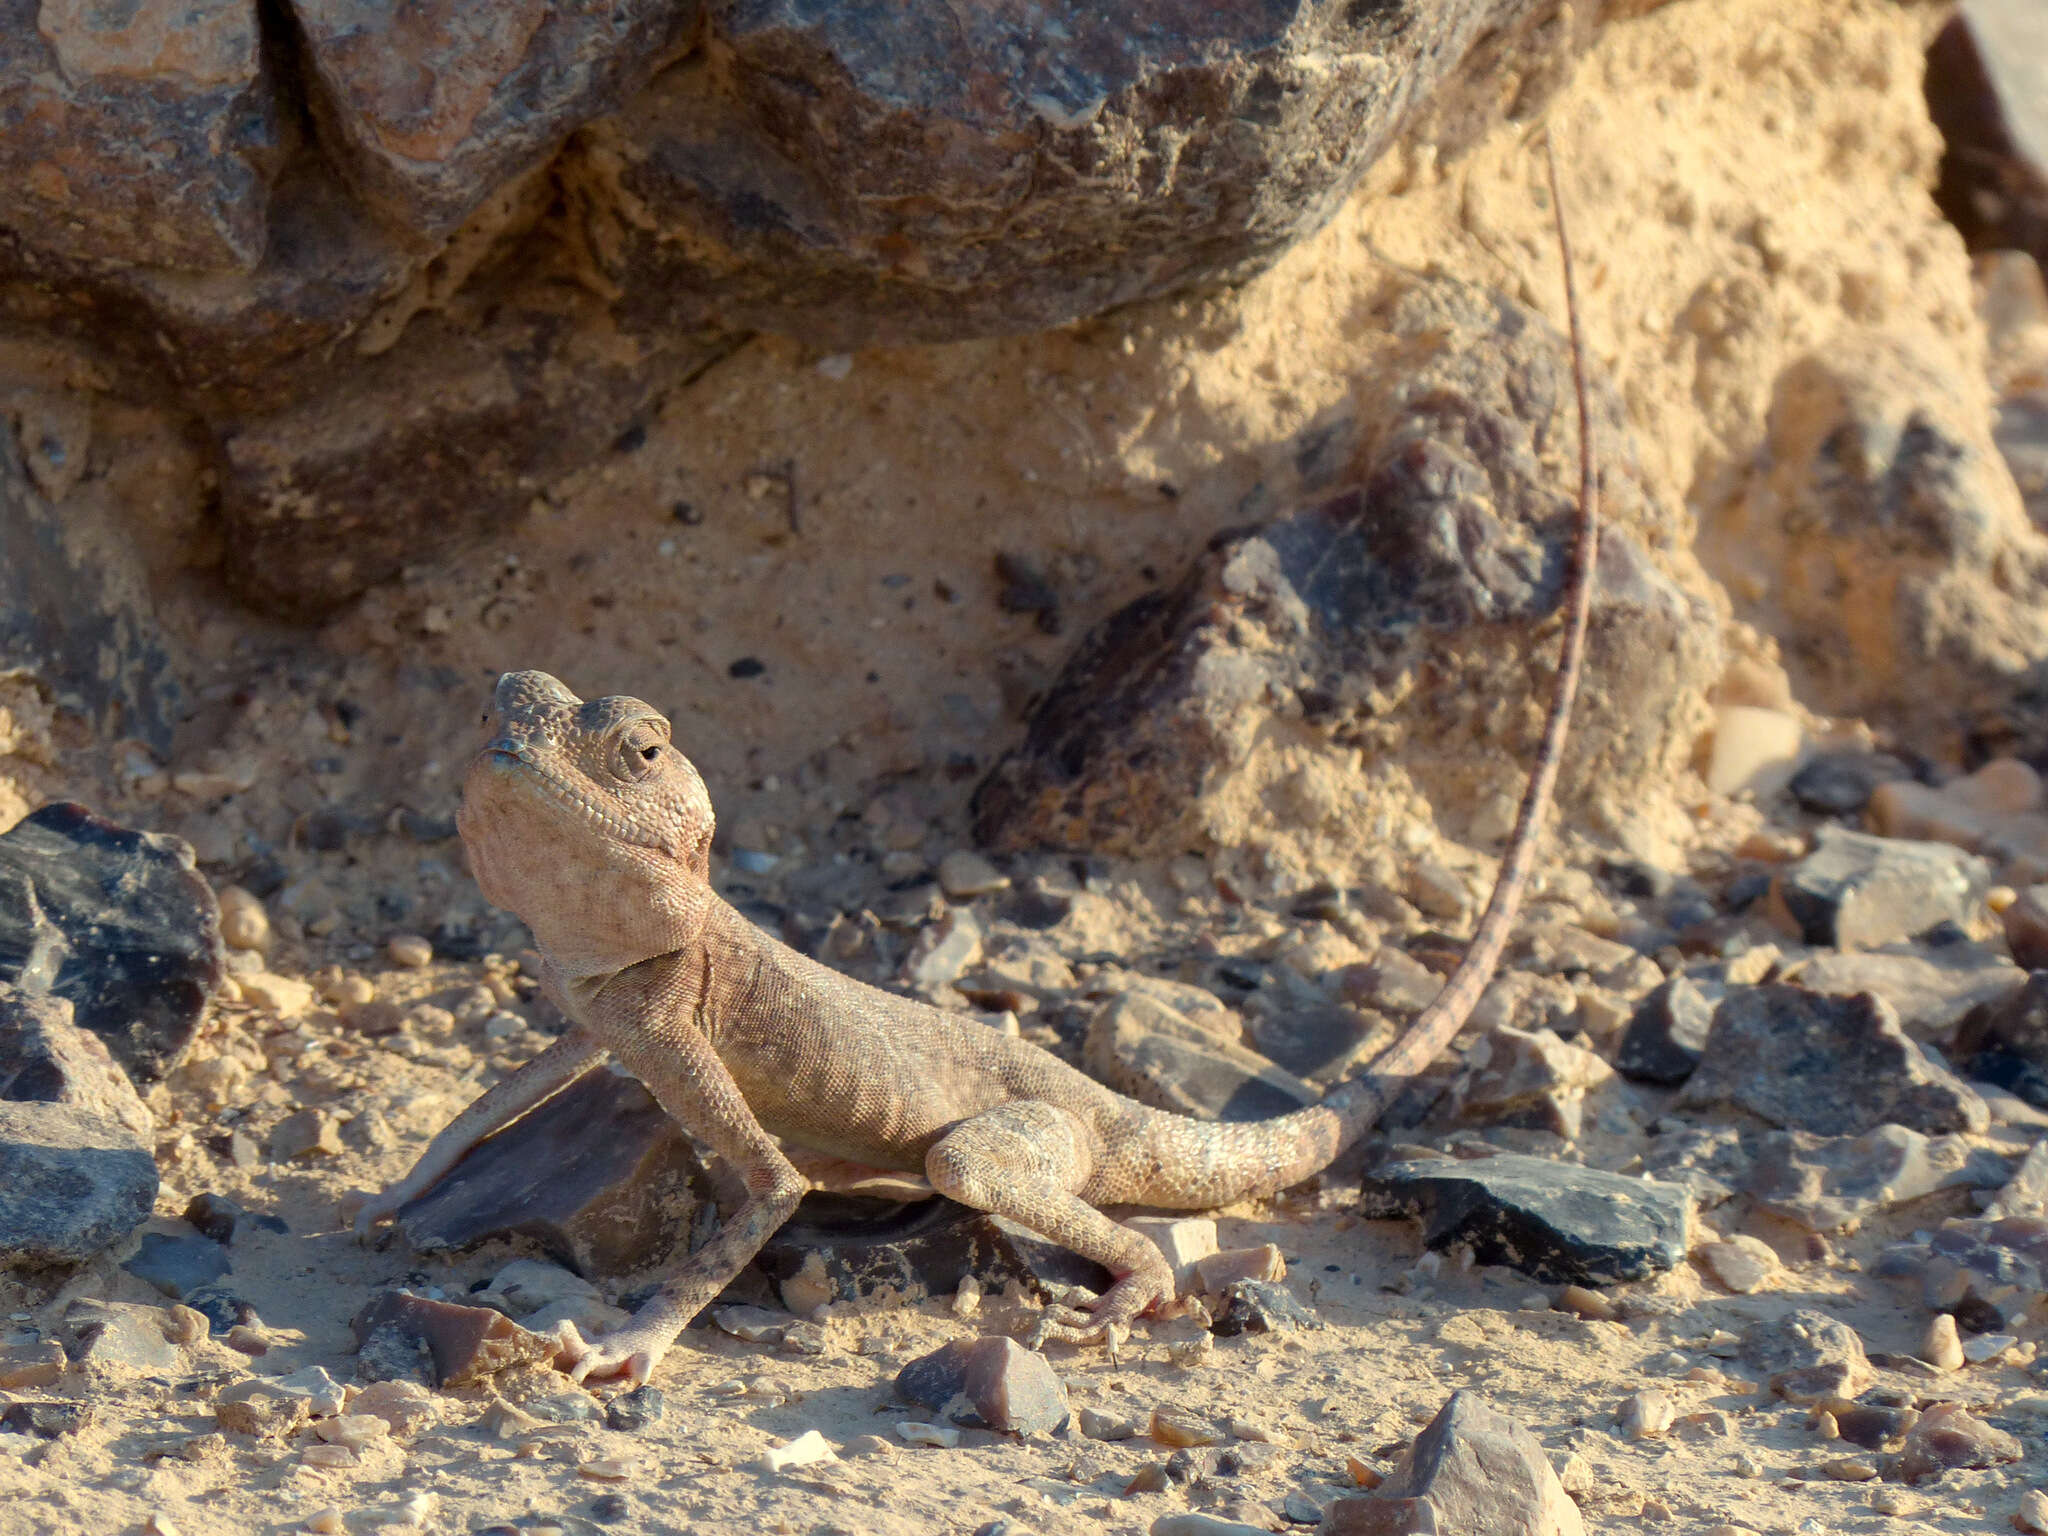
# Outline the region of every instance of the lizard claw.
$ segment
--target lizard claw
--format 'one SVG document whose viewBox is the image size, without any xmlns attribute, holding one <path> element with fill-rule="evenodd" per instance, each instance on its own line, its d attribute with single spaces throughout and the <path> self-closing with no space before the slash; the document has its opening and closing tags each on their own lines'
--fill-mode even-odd
<svg viewBox="0 0 2048 1536">
<path fill-rule="evenodd" d="M 391 1218 L 406 1200 L 389 1190 L 379 1193 L 357 1190 L 343 1197 L 344 1216 L 349 1205 L 354 1204 L 356 1208 L 351 1223 L 354 1236 L 358 1243 L 370 1243 L 374 1229 L 381 1223 Z"/>
<path fill-rule="evenodd" d="M 584 1340 L 573 1321 L 564 1319 L 558 1326 L 556 1363 L 579 1386 L 590 1379 L 605 1379 L 623 1375 L 632 1388 L 644 1385 L 668 1349 L 670 1340 L 652 1331 L 628 1327 L 593 1340 Z"/>
</svg>

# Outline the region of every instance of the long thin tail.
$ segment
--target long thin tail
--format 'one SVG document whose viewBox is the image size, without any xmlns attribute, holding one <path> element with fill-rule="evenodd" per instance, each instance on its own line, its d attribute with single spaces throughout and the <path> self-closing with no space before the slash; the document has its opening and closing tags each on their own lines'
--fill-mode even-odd
<svg viewBox="0 0 2048 1536">
<path fill-rule="evenodd" d="M 1203 1185 L 1241 1158 L 1265 1164 L 1259 1176 L 1219 1199 L 1276 1191 L 1318 1172 L 1374 1125 L 1403 1086 L 1426 1068 L 1448 1047 L 1493 979 L 1520 908 L 1561 763 L 1568 726 L 1581 675 L 1599 541 L 1597 483 L 1574 268 L 1554 153 L 1545 135 L 1546 166 L 1562 263 L 1579 435 L 1579 512 L 1568 587 L 1569 617 L 1547 719 L 1507 851 L 1474 938 L 1449 981 L 1403 1036 L 1373 1060 L 1365 1073 L 1339 1086 L 1318 1104 L 1274 1120 L 1200 1128 L 1241 1144 L 1181 1163 Z"/>
</svg>

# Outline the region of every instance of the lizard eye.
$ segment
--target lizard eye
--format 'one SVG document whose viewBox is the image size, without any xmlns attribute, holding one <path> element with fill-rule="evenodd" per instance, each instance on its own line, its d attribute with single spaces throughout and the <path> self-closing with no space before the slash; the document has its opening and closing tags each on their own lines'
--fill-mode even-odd
<svg viewBox="0 0 2048 1536">
<path fill-rule="evenodd" d="M 636 780 L 646 777 L 660 757 L 668 739 L 666 731 L 654 720 L 640 720 L 628 726 L 619 739 L 616 751 L 617 770 L 622 778 Z"/>
</svg>

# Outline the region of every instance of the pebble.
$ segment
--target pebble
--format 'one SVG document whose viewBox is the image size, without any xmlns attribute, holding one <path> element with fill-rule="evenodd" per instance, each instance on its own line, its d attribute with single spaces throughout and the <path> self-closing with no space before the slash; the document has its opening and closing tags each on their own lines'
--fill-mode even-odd
<svg viewBox="0 0 2048 1536">
<path fill-rule="evenodd" d="M 303 1013 L 310 1008 L 314 1000 L 314 988 L 305 981 L 256 970 L 236 976 L 235 981 L 244 1002 L 283 1017 L 292 1017 Z"/>
<path fill-rule="evenodd" d="M 356 1452 L 347 1446 L 325 1443 L 315 1443 L 305 1447 L 301 1454 L 304 1462 L 310 1465 L 327 1468 L 343 1468 L 357 1465 L 358 1459 Z"/>
<path fill-rule="evenodd" d="M 307 1517 L 303 1523 L 305 1529 L 317 1536 L 337 1536 L 345 1530 L 343 1515 L 339 1508 L 331 1506 L 320 1510 Z"/>
<path fill-rule="evenodd" d="M 1747 1296 L 1765 1288 L 1778 1268 L 1777 1257 L 1770 1247 L 1759 1239 L 1745 1235 L 1737 1235 L 1724 1240 L 1704 1245 L 1698 1255 L 1718 1283 L 1731 1292 Z"/>
<path fill-rule="evenodd" d="M 1148 1432 L 1150 1438 L 1161 1444 L 1177 1447 L 1196 1447 L 1216 1444 L 1220 1438 L 1212 1428 L 1200 1421 L 1164 1410 L 1155 1408 L 1150 1417 Z"/>
<path fill-rule="evenodd" d="M 179 1529 L 169 1516 L 159 1511 L 151 1513 L 143 1523 L 144 1536 L 180 1536 Z"/>
<path fill-rule="evenodd" d="M 2048 1532 L 2048 1494 L 2038 1489 L 2030 1489 L 2022 1495 L 2018 1510 L 2014 1517 L 2014 1523 L 2019 1529 L 2041 1536 Z"/>
<path fill-rule="evenodd" d="M 1966 1362 L 1953 1314 L 1938 1313 L 1930 1320 L 1919 1352 L 1922 1359 L 1943 1371 L 1953 1371 L 1961 1368 Z"/>
<path fill-rule="evenodd" d="M 1937 1403 L 1928 1408 L 1906 1438 L 1899 1462 L 1899 1478 L 1908 1483 L 1955 1468 L 1980 1469 L 2018 1460 L 2024 1451 L 2018 1438 L 1981 1421 L 1955 1403 Z"/>
<path fill-rule="evenodd" d="M 216 892 L 220 909 L 220 930 L 223 941 L 232 949 L 252 951 L 268 951 L 274 938 L 266 909 L 260 899 L 242 887 L 229 885 Z"/>
<path fill-rule="evenodd" d="M 393 936 L 387 941 L 386 950 L 391 961 L 399 967 L 409 969 L 421 969 L 431 964 L 434 957 L 431 943 L 421 935 L 401 933 Z"/>
<path fill-rule="evenodd" d="M 596 1458 L 579 1463 L 576 1470 L 579 1476 L 596 1481 L 615 1482 L 628 1481 L 632 1476 L 632 1470 L 628 1464 L 616 1458 Z M 816 1432 L 812 1431 L 803 1439 L 815 1436 Z M 826 1446 L 826 1455 L 831 1453 Z"/>
<path fill-rule="evenodd" d="M 945 855 L 938 867 L 938 881 L 948 900 L 960 901 L 1007 890 L 1012 881 L 983 856 L 970 850 L 958 849 Z"/>
<path fill-rule="evenodd" d="M 899 1421 L 895 1426 L 897 1436 L 908 1444 L 950 1449 L 958 1447 L 961 1442 L 961 1430 L 948 1425 L 940 1425 L 919 1421 Z"/>
<path fill-rule="evenodd" d="M 835 1451 L 819 1430 L 813 1428 L 780 1446 L 771 1448 L 762 1454 L 759 1464 L 765 1470 L 773 1473 L 839 1459 Z"/>
<path fill-rule="evenodd" d="M 63 1347 L 53 1340 L 0 1347 L 0 1390 L 17 1391 L 45 1386 L 57 1379 L 66 1370 L 67 1358 Z"/>
<path fill-rule="evenodd" d="M 1266 1528 L 1194 1512 L 1161 1515 L 1149 1528 L 1148 1536 L 1267 1536 Z"/>
<path fill-rule="evenodd" d="M 390 1430 L 385 1420 L 373 1414 L 343 1414 L 333 1418 L 316 1420 L 313 1427 L 319 1438 L 327 1443 L 358 1451 L 377 1441 L 388 1437 Z"/>
<path fill-rule="evenodd" d="M 1804 735 L 1799 719 L 1783 711 L 1749 705 L 1730 705 L 1718 709 L 1706 777 L 1709 788 L 1718 795 L 1728 795 L 1750 788 L 1762 793 L 1780 787 L 1790 780 Z"/>
<path fill-rule="evenodd" d="M 1583 1286 L 1572 1284 L 1563 1288 L 1554 1305 L 1557 1310 L 1569 1312 L 1586 1321 L 1608 1321 L 1613 1319 L 1615 1314 L 1612 1302 L 1603 1294 Z"/>
<path fill-rule="evenodd" d="M 1666 1393 L 1654 1390 L 1637 1391 L 1622 1402 L 1618 1412 L 1618 1420 L 1625 1436 L 1632 1440 L 1660 1437 L 1669 1430 L 1676 1417 L 1676 1405 Z"/>
<path fill-rule="evenodd" d="M 664 1417 L 666 1406 L 664 1394 L 653 1386 L 643 1386 L 612 1398 L 606 1405 L 605 1418 L 608 1426 L 616 1431 L 635 1432 Z"/>
<path fill-rule="evenodd" d="M 1254 1247 L 1218 1251 L 1195 1261 L 1193 1267 L 1198 1287 L 1204 1292 L 1223 1293 L 1239 1281 L 1278 1282 L 1286 1277 L 1286 1261 L 1276 1244 L 1267 1243 Z"/>
<path fill-rule="evenodd" d="M 1853 1482 L 1869 1481 L 1877 1477 L 1877 1469 L 1867 1461 L 1851 1457 L 1831 1459 L 1821 1469 L 1827 1478 L 1834 1481 Z"/>
<path fill-rule="evenodd" d="M 339 1138 L 339 1124 L 334 1115 L 324 1109 L 306 1108 L 287 1115 L 273 1127 L 270 1138 L 270 1155 L 274 1161 L 282 1162 L 340 1155 L 345 1149 Z"/>
<path fill-rule="evenodd" d="M 1100 1412 L 1092 1408 L 1082 1407 L 1078 1415 L 1078 1422 L 1081 1433 L 1088 1438 L 1100 1441 L 1113 1442 L 1131 1439 L 1137 1434 L 1137 1427 L 1134 1421 Z"/>
</svg>

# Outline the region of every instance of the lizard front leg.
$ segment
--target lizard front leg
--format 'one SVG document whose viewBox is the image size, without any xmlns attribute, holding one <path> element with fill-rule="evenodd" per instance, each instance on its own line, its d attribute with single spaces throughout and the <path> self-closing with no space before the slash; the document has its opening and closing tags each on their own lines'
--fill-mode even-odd
<svg viewBox="0 0 2048 1536">
<path fill-rule="evenodd" d="M 579 1024 L 533 1059 L 485 1091 L 435 1136 L 405 1178 L 378 1194 L 367 1196 L 354 1215 L 353 1228 L 358 1239 L 366 1239 L 373 1228 L 428 1188 L 449 1170 L 477 1143 L 550 1096 L 594 1064 L 604 1048 Z"/>
<path fill-rule="evenodd" d="M 727 1160 L 742 1178 L 747 1197 L 711 1240 L 688 1257 L 622 1329 L 585 1342 L 571 1322 L 562 1324 L 565 1357 L 557 1356 L 576 1382 L 625 1373 L 636 1386 L 645 1382 L 689 1321 L 723 1290 L 793 1212 L 809 1184 L 755 1118 L 742 1093 L 700 1029 L 676 1019 L 668 1008 L 635 1017 L 619 1017 L 626 999 L 600 1004 L 599 1015 L 617 1061 L 641 1080 L 676 1121 Z"/>
</svg>

